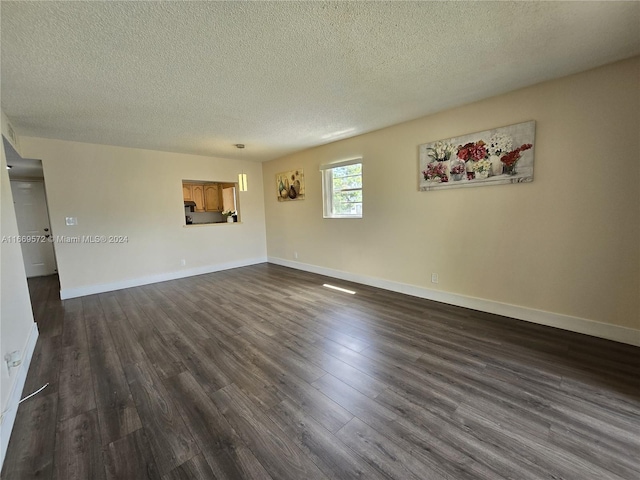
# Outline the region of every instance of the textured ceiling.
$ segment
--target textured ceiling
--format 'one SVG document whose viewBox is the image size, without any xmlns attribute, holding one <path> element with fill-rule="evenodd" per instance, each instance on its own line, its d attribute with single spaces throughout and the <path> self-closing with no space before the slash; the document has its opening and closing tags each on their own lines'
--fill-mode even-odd
<svg viewBox="0 0 640 480">
<path fill-rule="evenodd" d="M 640 53 L 640 2 L 115 2 L 15 2 L 1 1 L 1 105 L 18 134 L 263 161 L 301 149 L 349 137 L 543 81 L 592 68 Z M 234 149 L 235 142 L 247 144 L 246 150 Z"/>
</svg>

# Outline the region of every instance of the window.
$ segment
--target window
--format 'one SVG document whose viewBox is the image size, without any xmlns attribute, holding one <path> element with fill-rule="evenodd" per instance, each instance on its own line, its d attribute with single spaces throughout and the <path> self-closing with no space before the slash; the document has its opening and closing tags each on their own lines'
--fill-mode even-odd
<svg viewBox="0 0 640 480">
<path fill-rule="evenodd" d="M 321 166 L 323 186 L 323 214 L 324 218 L 361 218 L 363 205 L 362 158 L 331 164 Z"/>
</svg>

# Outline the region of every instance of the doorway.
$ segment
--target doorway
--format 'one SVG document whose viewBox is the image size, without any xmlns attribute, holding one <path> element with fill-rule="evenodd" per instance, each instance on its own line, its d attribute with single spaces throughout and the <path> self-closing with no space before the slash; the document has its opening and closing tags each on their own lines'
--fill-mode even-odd
<svg viewBox="0 0 640 480">
<path fill-rule="evenodd" d="M 23 159 L 13 148 L 10 143 L 3 138 L 8 168 L 10 166 L 9 175 L 17 222 L 25 269 L 27 278 L 50 275 L 57 273 L 55 255 L 47 205 L 43 170 L 41 160 L 31 159 Z"/>
</svg>

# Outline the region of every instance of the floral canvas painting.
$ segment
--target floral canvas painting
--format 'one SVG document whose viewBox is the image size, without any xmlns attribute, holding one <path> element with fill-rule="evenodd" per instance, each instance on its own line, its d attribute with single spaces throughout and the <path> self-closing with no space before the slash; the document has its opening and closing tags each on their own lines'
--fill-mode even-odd
<svg viewBox="0 0 640 480">
<path fill-rule="evenodd" d="M 522 123 L 419 145 L 419 163 L 420 173 L 419 190 L 425 191 L 449 188 L 457 188 L 531 182 L 533 178 L 534 160 L 535 120 Z"/>
<path fill-rule="evenodd" d="M 278 201 L 302 200 L 305 196 L 305 189 L 304 174 L 302 169 L 297 169 L 291 171 L 279 173 L 276 176 L 276 183 L 278 195 Z"/>
</svg>

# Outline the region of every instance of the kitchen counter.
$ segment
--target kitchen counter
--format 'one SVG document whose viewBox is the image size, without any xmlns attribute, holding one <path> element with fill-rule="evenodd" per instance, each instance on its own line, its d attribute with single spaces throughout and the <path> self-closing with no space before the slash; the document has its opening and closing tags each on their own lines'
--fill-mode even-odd
<svg viewBox="0 0 640 480">
<path fill-rule="evenodd" d="M 234 222 L 232 223 L 224 221 L 219 222 L 201 223 L 196 223 L 183 225 L 183 227 L 196 227 L 222 225 L 237 225 L 241 223 L 242 222 Z"/>
</svg>

